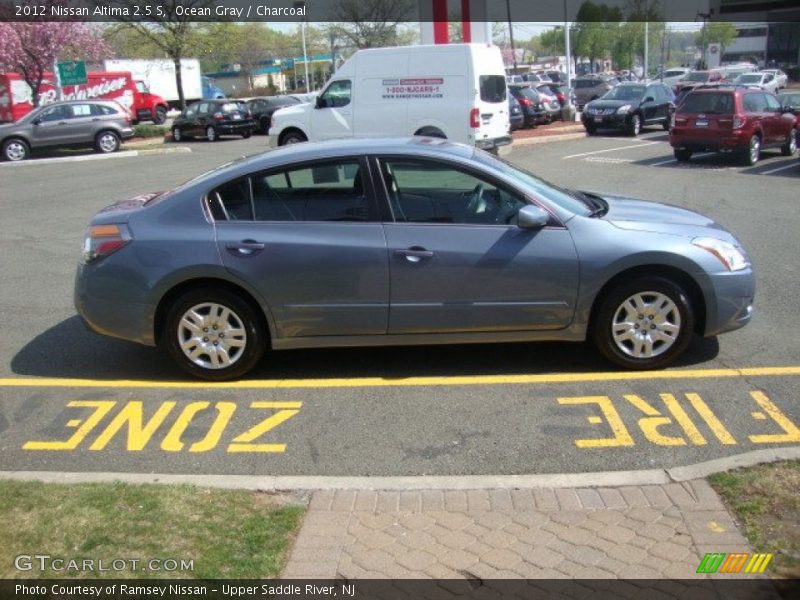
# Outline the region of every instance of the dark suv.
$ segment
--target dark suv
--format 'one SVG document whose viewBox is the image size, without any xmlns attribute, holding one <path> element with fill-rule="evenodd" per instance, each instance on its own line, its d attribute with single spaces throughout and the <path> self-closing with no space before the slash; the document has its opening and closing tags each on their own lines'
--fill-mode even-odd
<svg viewBox="0 0 800 600">
<path fill-rule="evenodd" d="M 588 134 L 592 135 L 600 128 L 615 128 L 625 130 L 629 135 L 636 136 L 641 132 L 642 127 L 652 125 L 661 125 L 665 130 L 669 130 L 671 114 L 674 109 L 674 95 L 667 85 L 660 83 L 643 83 L 623 82 L 612 89 L 599 99 L 589 102 L 582 113 L 581 119 Z"/>
<path fill-rule="evenodd" d="M 674 149 L 675 158 L 682 163 L 688 161 L 693 152 L 708 151 L 730 152 L 739 156 L 745 164 L 752 165 L 758 162 L 762 148 L 778 147 L 786 157 L 796 153 L 795 116 L 785 111 L 776 96 L 762 90 L 737 87 L 699 90 L 689 93 L 675 112 L 670 133 L 670 143 Z"/>
<path fill-rule="evenodd" d="M 209 141 L 216 141 L 222 135 L 238 135 L 248 139 L 256 129 L 256 124 L 246 103 L 238 101 L 226 100 L 206 100 L 191 104 L 175 120 L 172 127 L 173 140 L 177 142 L 186 139 L 203 136 Z"/>
</svg>

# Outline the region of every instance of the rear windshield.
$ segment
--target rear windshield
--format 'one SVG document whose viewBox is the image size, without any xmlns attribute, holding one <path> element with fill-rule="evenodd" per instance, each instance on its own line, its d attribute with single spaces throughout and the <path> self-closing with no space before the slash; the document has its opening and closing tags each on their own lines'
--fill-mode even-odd
<svg viewBox="0 0 800 600">
<path fill-rule="evenodd" d="M 706 82 L 709 78 L 709 72 L 693 72 L 686 76 L 685 80 L 689 81 L 702 82 Z"/>
<path fill-rule="evenodd" d="M 538 95 L 535 91 L 528 87 L 524 87 L 522 88 L 517 88 L 516 92 L 520 95 L 533 100 L 538 100 Z"/>
<path fill-rule="evenodd" d="M 667 71 L 662 75 L 665 77 L 673 77 L 680 76 L 684 75 L 685 71 Z"/>
<path fill-rule="evenodd" d="M 574 83 L 575 88 L 588 88 L 596 86 L 599 82 L 597 80 L 589 79 L 580 80 L 582 79 L 576 79 Z"/>
<path fill-rule="evenodd" d="M 480 97 L 483 102 L 497 103 L 506 101 L 506 84 L 505 77 L 500 75 L 482 75 L 479 77 L 480 93 Z"/>
<path fill-rule="evenodd" d="M 240 111 L 247 111 L 246 107 L 241 106 L 240 104 L 231 102 L 232 103 L 224 103 L 220 108 L 221 113 L 230 113 Z"/>
<path fill-rule="evenodd" d="M 627 100 L 638 99 L 644 94 L 646 87 L 642 85 L 621 85 L 614 88 L 604 95 L 604 99 Z"/>
<path fill-rule="evenodd" d="M 732 93 L 720 92 L 705 92 L 701 93 L 690 93 L 686 97 L 679 108 L 680 112 L 689 113 L 724 114 L 732 114 L 734 106 L 734 97 Z"/>
<path fill-rule="evenodd" d="M 760 74 L 756 75 L 748 74 L 744 74 L 739 76 L 738 80 L 742 83 L 760 83 L 762 77 Z"/>
</svg>

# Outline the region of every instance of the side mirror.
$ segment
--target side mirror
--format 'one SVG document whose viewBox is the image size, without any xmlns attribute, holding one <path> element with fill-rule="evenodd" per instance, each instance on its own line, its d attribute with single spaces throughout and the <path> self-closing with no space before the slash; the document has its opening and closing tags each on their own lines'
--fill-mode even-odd
<svg viewBox="0 0 800 600">
<path fill-rule="evenodd" d="M 37 126 L 41 124 L 41 119 L 37 118 L 32 121 L 32 125 Z"/>
<path fill-rule="evenodd" d="M 317 96 L 315 102 L 315 108 L 322 108 L 326 107 L 326 100 L 321 96 Z"/>
<path fill-rule="evenodd" d="M 527 205 L 519 210 L 518 215 L 518 227 L 524 229 L 540 229 L 547 225 L 550 219 L 549 213 L 537 206 L 531 205 Z"/>
<path fill-rule="evenodd" d="M 646 96 L 648 97 L 645 97 L 644 102 L 653 102 L 655 101 L 654 97 L 650 96 Z"/>
</svg>

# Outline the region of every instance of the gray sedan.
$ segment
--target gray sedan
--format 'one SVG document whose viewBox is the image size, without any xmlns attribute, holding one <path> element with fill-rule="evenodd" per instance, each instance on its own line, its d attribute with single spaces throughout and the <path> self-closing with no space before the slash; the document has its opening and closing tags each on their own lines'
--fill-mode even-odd
<svg viewBox="0 0 800 600">
<path fill-rule="evenodd" d="M 474 148 L 437 139 L 415 138 L 398 140 L 354 140 L 295 145 L 230 163 L 167 192 L 144 195 L 109 206 L 91 219 L 76 279 L 75 304 L 87 325 L 99 333 L 149 345 L 159 344 L 189 373 L 209 380 L 239 378 L 256 365 L 266 349 L 554 340 L 579 342 L 589 338 L 612 363 L 632 370 L 666 367 L 685 350 L 694 334 L 712 336 L 744 326 L 751 318 L 755 279 L 747 254 L 732 235 L 707 217 L 677 207 L 606 194 L 560 188 Z"/>
</svg>

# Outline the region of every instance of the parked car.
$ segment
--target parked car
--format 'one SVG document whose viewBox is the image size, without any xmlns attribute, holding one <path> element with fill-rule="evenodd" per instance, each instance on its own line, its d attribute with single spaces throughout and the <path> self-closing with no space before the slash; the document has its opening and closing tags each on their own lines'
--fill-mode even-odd
<svg viewBox="0 0 800 600">
<path fill-rule="evenodd" d="M 710 70 L 698 70 L 689 72 L 684 78 L 676 83 L 673 89 L 674 93 L 679 97 L 682 95 L 703 84 L 710 84 L 722 82 L 725 78 L 723 72 L 717 69 Z"/>
<path fill-rule="evenodd" d="M 733 84 L 751 87 L 756 87 L 773 93 L 777 93 L 778 83 L 773 74 L 762 72 L 755 72 L 740 75 L 734 80 Z"/>
<path fill-rule="evenodd" d="M 549 84 L 543 83 L 533 84 L 535 86 L 535 90 L 539 95 L 541 100 L 549 106 L 552 107 L 556 107 L 560 109 L 562 106 L 557 93 L 549 86 L 554 86 L 557 84 L 551 83 Z M 562 119 L 562 114 L 559 109 L 557 112 L 552 115 L 552 119 Z"/>
<path fill-rule="evenodd" d="M 509 113 L 509 117 L 511 129 L 512 131 L 520 129 L 524 127 L 524 117 L 521 106 L 513 94 L 508 93 Z"/>
<path fill-rule="evenodd" d="M 567 77 L 565 73 L 561 71 L 547 71 L 546 74 L 553 82 L 566 85 L 567 83 Z"/>
<path fill-rule="evenodd" d="M 518 84 L 522 84 L 527 80 L 521 75 L 506 75 L 506 81 L 507 85 Z"/>
<path fill-rule="evenodd" d="M 787 112 L 790 112 L 795 115 L 795 120 L 796 136 L 798 139 L 798 144 L 800 144 L 800 90 L 794 90 L 792 91 L 784 91 L 777 95 L 778 100 Z"/>
<path fill-rule="evenodd" d="M 174 121 L 172 127 L 173 140 L 177 142 L 196 137 L 204 137 L 209 141 L 217 141 L 221 135 L 234 135 L 249 138 L 256 129 L 256 124 L 248 108 L 246 103 L 232 100 L 206 100 L 190 104 Z"/>
<path fill-rule="evenodd" d="M 752 165 L 759 161 L 761 150 L 765 148 L 778 147 L 785 156 L 793 155 L 797 148 L 795 117 L 784 111 L 776 95 L 760 90 L 738 87 L 699 90 L 689 93 L 674 114 L 673 125 L 670 131 L 670 143 L 674 149 L 675 158 L 682 163 L 690 160 L 692 153 L 702 151 L 715 151 L 731 153 L 739 157 L 745 164 Z"/>
<path fill-rule="evenodd" d="M 584 106 L 590 102 L 606 94 L 614 85 L 603 78 L 596 76 L 588 76 L 584 77 L 574 78 L 572 87 L 574 91 L 577 103 L 578 110 L 583 110 Z"/>
<path fill-rule="evenodd" d="M 560 110 L 557 100 L 544 97 L 534 89 L 527 85 L 521 86 L 509 86 L 508 90 L 517 100 L 521 106 L 524 117 L 525 126 L 532 127 L 544 123 L 549 123 L 560 116 Z"/>
<path fill-rule="evenodd" d="M 682 208 L 619 196 L 557 187 L 469 145 L 432 138 L 356 139 L 296 145 L 233 162 L 165 193 L 148 194 L 110 206 L 91 218 L 76 276 L 75 306 L 88 327 L 100 333 L 148 345 L 160 344 L 183 369 L 197 377 L 213 380 L 237 379 L 253 369 L 267 349 L 319 347 L 557 340 L 579 342 L 590 338 L 609 361 L 628 369 L 664 368 L 683 353 L 695 333 L 709 337 L 742 327 L 751 320 L 755 283 L 750 260 L 735 237 L 710 219 Z"/>
<path fill-rule="evenodd" d="M 674 109 L 674 95 L 669 87 L 661 83 L 652 83 L 648 84 L 628 82 L 623 82 L 605 94 L 602 98 L 589 102 L 582 113 L 581 119 L 588 134 L 593 135 L 599 128 L 611 128 L 622 129 L 632 136 L 638 136 L 643 126 L 661 125 L 665 130 L 669 129 L 671 116 Z"/>
<path fill-rule="evenodd" d="M 568 86 L 564 84 L 552 83 L 544 83 L 536 86 L 536 90 L 543 91 L 548 95 L 554 96 L 562 108 L 569 103 L 572 96 L 572 93 Z"/>
<path fill-rule="evenodd" d="M 32 151 L 45 148 L 94 147 L 97 152 L 112 153 L 120 149 L 121 142 L 134 137 L 131 113 L 115 101 L 91 100 L 76 100 L 52 103 L 31 111 L 15 123 L 0 125 L 0 145 L 2 149 L 2 159 L 9 161 L 19 161 L 29 158 Z"/>
<path fill-rule="evenodd" d="M 257 131 L 266 135 L 271 125 L 271 118 L 274 112 L 278 109 L 300 103 L 299 99 L 295 97 L 286 95 L 271 96 L 251 98 L 247 101 L 248 109 L 257 125 Z"/>
<path fill-rule="evenodd" d="M 675 84 L 684 79 L 692 70 L 688 68 L 670 68 L 656 75 L 653 79 L 665 84 L 674 88 Z"/>
<path fill-rule="evenodd" d="M 776 89 L 779 90 L 786 88 L 788 84 L 788 76 L 785 72 L 780 69 L 763 69 L 761 72 L 773 75 L 776 81 Z"/>
</svg>

